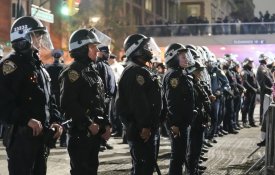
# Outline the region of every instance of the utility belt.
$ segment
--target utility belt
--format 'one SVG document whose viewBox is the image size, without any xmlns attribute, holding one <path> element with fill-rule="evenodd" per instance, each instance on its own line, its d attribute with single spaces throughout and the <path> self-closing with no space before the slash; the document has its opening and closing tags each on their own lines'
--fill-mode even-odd
<svg viewBox="0 0 275 175">
<path fill-rule="evenodd" d="M 86 125 L 86 123 L 80 124 L 76 124 L 72 122 L 71 123 L 69 127 L 68 126 L 68 131 L 69 135 L 76 136 L 74 135 L 81 136 L 86 136 L 91 137 L 93 136 L 90 132 L 88 128 L 89 126 Z M 105 117 L 99 116 L 95 117 L 94 116 L 93 122 L 99 125 L 99 131 L 96 135 L 100 136 L 106 132 L 106 128 L 105 128 L 108 124 L 104 118 Z"/>
<path fill-rule="evenodd" d="M 43 129 L 40 135 L 36 136 L 33 136 L 33 129 L 27 126 L 17 126 L 10 124 L 5 126 L 5 135 L 4 133 L 3 143 L 6 148 L 8 148 L 11 146 L 15 136 L 19 135 L 17 136 L 28 138 L 41 138 L 46 146 L 50 148 L 53 148 L 55 145 L 56 139 L 53 138 L 54 135 L 56 131 L 55 132 L 55 128 L 43 127 Z"/>
</svg>

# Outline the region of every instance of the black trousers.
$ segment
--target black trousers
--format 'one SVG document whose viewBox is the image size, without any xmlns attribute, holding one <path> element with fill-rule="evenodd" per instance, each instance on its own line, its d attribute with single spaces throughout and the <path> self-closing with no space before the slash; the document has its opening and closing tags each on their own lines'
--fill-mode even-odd
<svg viewBox="0 0 275 175">
<path fill-rule="evenodd" d="M 70 159 L 71 170 L 70 171 L 71 175 L 97 175 L 97 172 L 99 163 L 98 156 L 100 145 L 100 137 L 98 136 L 91 136 L 89 137 L 85 135 L 81 135 L 73 134 L 75 135 L 70 135 L 68 141 L 68 146 L 67 148 L 69 153 Z"/>
<path fill-rule="evenodd" d="M 189 137 L 188 153 L 188 157 L 187 161 L 189 166 L 188 169 L 189 172 L 187 173 L 190 175 L 195 175 L 197 172 L 198 165 L 203 143 L 203 138 L 204 128 L 201 123 L 194 123 L 196 124 L 192 125 L 190 130 Z"/>
<path fill-rule="evenodd" d="M 244 96 L 242 107 L 242 122 L 245 123 L 247 122 L 247 114 L 248 116 L 249 122 L 250 124 L 254 124 L 254 116 L 253 118 L 255 106 L 256 100 L 255 102 L 256 98 L 256 93 L 252 93 L 248 92 L 249 93 L 245 93 Z"/>
<path fill-rule="evenodd" d="M 32 136 L 32 129 L 28 127 L 19 127 L 21 128 L 15 130 L 14 137 L 10 147 L 6 148 L 7 153 L 8 157 L 8 164 L 9 174 L 12 175 L 46 175 L 47 164 L 47 160 L 49 153 L 49 148 L 46 146 L 44 144 L 43 136 Z"/>
<path fill-rule="evenodd" d="M 131 175 L 151 175 L 153 174 L 156 160 L 156 147 L 155 136 L 156 136 L 154 132 L 152 132 L 151 136 L 147 142 L 145 142 L 140 138 L 139 138 L 128 140 L 128 143 L 130 147 L 130 151 L 132 159 L 132 164 Z"/>
</svg>

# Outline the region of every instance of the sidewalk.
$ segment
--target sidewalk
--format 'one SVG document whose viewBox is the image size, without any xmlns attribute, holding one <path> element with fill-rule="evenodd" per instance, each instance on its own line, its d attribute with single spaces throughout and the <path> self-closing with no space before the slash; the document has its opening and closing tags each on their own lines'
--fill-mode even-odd
<svg viewBox="0 0 275 175">
<path fill-rule="evenodd" d="M 217 138 L 218 143 L 213 146 L 206 155 L 209 159 L 203 164 L 208 167 L 204 174 L 205 175 L 241 175 L 256 161 L 264 155 L 264 148 L 262 148 L 253 155 L 252 157 L 248 158 L 247 157 L 253 150 L 257 148 L 256 143 L 259 142 L 260 131 L 260 127 L 256 128 L 242 129 L 238 135 L 229 135 Z M 121 144 L 121 138 L 111 138 L 108 143 L 114 146 L 114 149 L 100 152 L 99 157 L 100 164 L 99 169 L 99 175 L 128 175 L 131 167 L 131 161 L 128 146 L 129 145 Z M 50 150 L 52 151 L 48 161 L 48 175 L 69 175 L 70 164 L 69 161 L 69 157 L 66 149 L 60 148 Z M 170 148 L 170 144 L 169 140 L 165 138 L 161 138 L 160 154 L 159 155 L 158 164 L 163 175 L 167 174 L 169 166 Z M 2 140 L 0 140 L 0 175 L 8 175 L 5 149 L 2 144 Z M 255 110 L 255 116 L 259 116 L 259 109 L 258 106 Z"/>
</svg>

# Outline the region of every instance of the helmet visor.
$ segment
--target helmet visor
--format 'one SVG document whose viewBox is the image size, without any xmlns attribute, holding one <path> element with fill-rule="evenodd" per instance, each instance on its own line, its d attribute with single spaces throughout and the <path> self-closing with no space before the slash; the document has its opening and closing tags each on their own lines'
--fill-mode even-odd
<svg viewBox="0 0 275 175">
<path fill-rule="evenodd" d="M 161 61 L 161 51 L 160 49 L 153 38 L 149 38 L 148 42 L 145 44 L 143 48 L 146 50 L 151 52 L 152 54 L 153 59 L 156 60 Z"/>
<path fill-rule="evenodd" d="M 191 67 L 191 66 L 195 65 L 195 61 L 192 54 L 191 53 L 189 49 L 181 51 L 178 54 L 179 61 L 180 67 L 185 68 Z"/>
<path fill-rule="evenodd" d="M 110 47 L 111 43 L 111 38 L 102 32 L 95 28 L 92 28 L 90 31 L 94 32 L 98 38 L 101 44 L 98 45 L 98 49 L 99 48 L 103 46 L 107 46 Z"/>
<path fill-rule="evenodd" d="M 30 34 L 32 42 L 32 47 L 37 50 L 45 49 L 47 50 L 51 50 L 49 51 L 53 50 L 53 46 L 49 33 L 44 31 L 34 31 L 30 32 Z"/>
</svg>

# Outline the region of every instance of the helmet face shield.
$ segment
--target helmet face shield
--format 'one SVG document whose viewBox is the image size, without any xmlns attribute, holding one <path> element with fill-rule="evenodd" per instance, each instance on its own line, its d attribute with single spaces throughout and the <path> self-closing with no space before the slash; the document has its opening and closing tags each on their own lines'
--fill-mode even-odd
<svg viewBox="0 0 275 175">
<path fill-rule="evenodd" d="M 191 66 L 195 65 L 195 61 L 192 54 L 191 53 L 189 49 L 185 50 L 184 50 L 178 53 L 179 63 L 180 67 L 185 68 L 191 67 Z"/>
<path fill-rule="evenodd" d="M 98 39 L 101 44 L 98 45 L 98 49 L 99 48 L 103 46 L 107 46 L 110 47 L 111 43 L 111 38 L 102 32 L 95 28 L 92 28 L 90 31 L 94 32 L 98 38 Z"/>
<path fill-rule="evenodd" d="M 48 50 L 52 50 L 54 49 L 49 33 L 44 31 L 34 31 L 30 33 L 30 34 L 32 41 L 32 47 L 37 50 L 43 49 Z"/>
<path fill-rule="evenodd" d="M 160 49 L 153 38 L 149 38 L 148 42 L 144 45 L 143 49 L 148 51 L 152 53 L 152 57 L 157 60 L 161 60 L 161 51 Z"/>
</svg>

